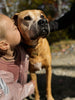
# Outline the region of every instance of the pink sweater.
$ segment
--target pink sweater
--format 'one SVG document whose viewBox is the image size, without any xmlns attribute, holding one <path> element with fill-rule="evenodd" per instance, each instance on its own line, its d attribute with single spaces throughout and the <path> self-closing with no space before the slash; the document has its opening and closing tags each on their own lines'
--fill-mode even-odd
<svg viewBox="0 0 75 100">
<path fill-rule="evenodd" d="M 19 100 L 19 98 L 22 98 L 22 99 L 26 97 L 34 92 L 34 86 L 32 82 L 26 83 L 27 82 L 27 78 L 29 63 L 29 57 L 23 49 L 23 48 L 19 46 L 18 48 L 17 46 L 17 56 L 15 61 L 12 61 L 10 62 L 0 59 L 0 78 L 1 78 L 6 82 L 7 86 L 9 82 L 10 83 L 12 82 L 7 80 L 12 80 L 13 79 L 13 83 L 14 82 L 18 83 L 16 82 L 19 81 L 19 83 L 23 86 L 22 89 L 20 87 L 21 92 L 20 95 L 21 94 L 21 96 L 18 96 L 20 97 L 17 99 L 17 98 L 12 100 L 18 100 Z M 15 93 L 16 91 L 17 93 L 20 92 L 19 90 L 19 86 L 18 88 L 18 92 L 17 91 L 16 89 Z M 16 87 L 17 86 L 19 85 L 15 85 L 15 89 Z M 12 78 L 12 76 L 13 75 L 14 78 Z M 11 88 L 9 89 L 13 90 Z M 4 100 L 2 99 L 0 99 L 0 100 Z M 5 74 L 6 71 L 6 76 Z M 7 99 L 10 100 L 12 99 Z M 2 74 L 1 72 L 2 70 Z M 10 74 L 12 73 L 12 75 Z M 10 77 L 11 75 L 11 79 Z M 11 87 L 13 86 L 9 86 Z M 29 88 L 29 92 L 28 90 Z"/>
</svg>

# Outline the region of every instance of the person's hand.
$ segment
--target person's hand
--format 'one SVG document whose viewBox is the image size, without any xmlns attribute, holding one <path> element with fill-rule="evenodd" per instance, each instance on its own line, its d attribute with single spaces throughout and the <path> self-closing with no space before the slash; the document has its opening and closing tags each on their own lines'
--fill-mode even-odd
<svg viewBox="0 0 75 100">
<path fill-rule="evenodd" d="M 0 98 L 3 94 L 4 96 L 4 93 L 2 89 L 0 89 Z"/>
</svg>

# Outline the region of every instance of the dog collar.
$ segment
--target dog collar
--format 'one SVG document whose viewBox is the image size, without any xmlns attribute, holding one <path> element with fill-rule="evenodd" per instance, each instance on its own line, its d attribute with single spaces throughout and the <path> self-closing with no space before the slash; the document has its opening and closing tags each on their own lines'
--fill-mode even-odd
<svg viewBox="0 0 75 100">
<path fill-rule="evenodd" d="M 29 45 L 25 44 L 26 43 L 21 43 L 22 46 L 26 49 L 31 48 L 35 48 L 37 46 L 35 45 L 31 45 L 33 46 Z"/>
<path fill-rule="evenodd" d="M 26 49 L 31 48 L 35 48 L 37 44 L 35 45 L 28 45 L 23 42 L 24 38 L 22 36 L 22 40 L 21 45 Z"/>
</svg>

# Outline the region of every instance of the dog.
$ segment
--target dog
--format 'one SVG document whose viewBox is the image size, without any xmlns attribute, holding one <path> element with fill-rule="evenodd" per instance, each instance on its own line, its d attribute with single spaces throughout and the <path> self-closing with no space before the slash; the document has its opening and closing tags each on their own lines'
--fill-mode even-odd
<svg viewBox="0 0 75 100">
<path fill-rule="evenodd" d="M 22 44 L 29 55 L 30 56 L 29 61 L 30 59 L 30 64 L 29 69 L 31 76 L 32 80 L 36 80 L 35 95 L 35 100 L 40 100 L 40 99 L 37 83 L 37 77 L 35 73 L 35 71 L 40 70 L 42 69 L 40 68 L 45 68 L 46 70 L 46 74 L 47 78 L 46 83 L 47 81 L 46 92 L 46 96 L 47 100 L 54 100 L 54 99 L 51 92 L 51 79 L 52 75 L 51 72 L 52 74 L 51 67 L 51 56 L 50 49 L 47 39 L 45 38 L 48 34 L 50 32 L 49 23 L 49 22 L 46 16 L 43 12 L 44 11 L 38 10 L 26 10 L 19 13 L 16 13 L 13 17 L 14 20 L 16 25 L 18 28 L 21 34 L 22 38 Z"/>
</svg>

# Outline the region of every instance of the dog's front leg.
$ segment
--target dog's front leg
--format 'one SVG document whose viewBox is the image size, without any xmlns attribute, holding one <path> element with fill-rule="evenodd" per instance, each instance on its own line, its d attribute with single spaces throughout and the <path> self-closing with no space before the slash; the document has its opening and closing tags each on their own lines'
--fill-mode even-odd
<svg viewBox="0 0 75 100">
<path fill-rule="evenodd" d="M 35 73 L 30 73 L 31 75 L 32 81 L 33 79 L 36 83 L 35 90 L 35 100 L 40 100 L 40 98 L 39 94 L 37 81 L 37 77 Z"/>
<path fill-rule="evenodd" d="M 46 86 L 46 91 L 47 95 L 46 93 L 47 99 L 48 100 L 54 100 L 53 96 L 52 98 L 51 87 L 51 77 L 52 73 L 51 70 L 51 66 L 50 66 L 46 68 L 46 83 L 47 81 Z"/>
</svg>

